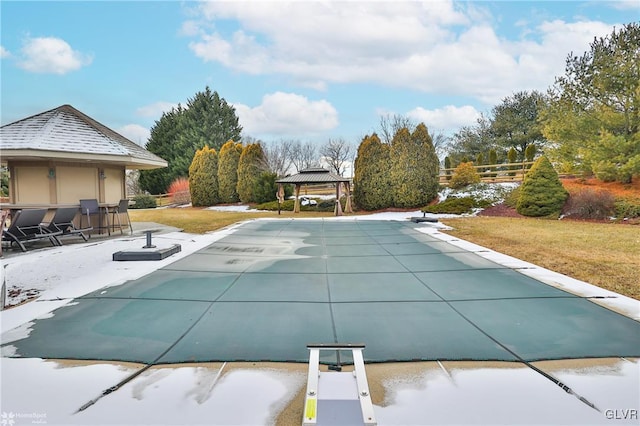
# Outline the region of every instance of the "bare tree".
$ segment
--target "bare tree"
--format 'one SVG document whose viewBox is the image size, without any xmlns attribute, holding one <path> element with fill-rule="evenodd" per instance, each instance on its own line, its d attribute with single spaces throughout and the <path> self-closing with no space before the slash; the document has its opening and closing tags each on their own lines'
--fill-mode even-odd
<svg viewBox="0 0 640 426">
<path fill-rule="evenodd" d="M 325 145 L 321 146 L 320 151 L 324 161 L 327 163 L 336 174 L 342 176 L 346 169 L 347 164 L 351 157 L 352 146 L 343 139 L 339 138 L 337 139 L 330 139 Z"/>
<path fill-rule="evenodd" d="M 433 144 L 439 159 L 440 158 L 443 159 L 446 155 L 447 150 L 451 141 L 451 137 L 446 135 L 440 131 L 434 131 L 431 135 Z"/>
<path fill-rule="evenodd" d="M 291 152 L 294 141 L 290 140 L 279 140 L 281 141 L 266 143 L 262 143 L 262 147 L 265 154 L 268 169 L 280 177 L 285 176 L 289 171 L 292 165 L 292 159 Z"/>
<path fill-rule="evenodd" d="M 312 167 L 318 167 L 319 164 L 316 146 L 310 142 L 303 143 L 299 141 L 292 141 L 291 146 L 290 157 L 291 161 L 297 172 Z"/>
<path fill-rule="evenodd" d="M 412 119 L 406 116 L 395 114 L 393 115 L 388 114 L 380 116 L 379 129 L 379 136 L 382 142 L 390 144 L 397 131 L 403 128 L 407 128 L 411 134 L 417 125 Z"/>
</svg>

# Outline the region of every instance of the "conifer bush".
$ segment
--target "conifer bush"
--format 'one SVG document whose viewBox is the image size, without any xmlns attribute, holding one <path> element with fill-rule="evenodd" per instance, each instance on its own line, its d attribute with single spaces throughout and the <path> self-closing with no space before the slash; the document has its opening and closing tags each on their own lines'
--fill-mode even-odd
<svg viewBox="0 0 640 426">
<path fill-rule="evenodd" d="M 238 175 L 237 192 L 241 202 L 246 203 L 256 202 L 256 188 L 259 182 L 260 176 L 265 169 L 266 160 L 264 152 L 259 144 L 249 144 L 244 147 L 238 163 Z"/>
<path fill-rule="evenodd" d="M 217 175 L 218 177 L 219 193 L 220 199 L 222 203 L 237 203 L 240 199 L 237 192 L 238 172 L 238 165 L 240 157 L 242 153 L 242 144 L 230 140 L 221 147 L 219 154 Z"/>
<path fill-rule="evenodd" d="M 201 149 L 197 150 L 189 167 L 189 187 L 191 195 L 191 199 L 193 207 L 204 206 L 211 206 L 219 203 L 217 171 L 218 165 L 218 156 L 215 150 L 206 145 Z"/>
<path fill-rule="evenodd" d="M 391 206 L 393 201 L 389 171 L 390 157 L 389 145 L 382 143 L 376 134 L 364 137 L 358 148 L 358 152 L 355 162 L 354 189 L 353 193 L 354 203 L 360 208 L 364 210 L 374 210 L 383 209 Z"/>
<path fill-rule="evenodd" d="M 454 189 L 458 189 L 474 183 L 479 183 L 481 180 L 480 176 L 474 166 L 472 162 L 465 162 L 467 163 L 462 163 L 457 166 L 451 179 L 449 186 Z"/>
<path fill-rule="evenodd" d="M 535 162 L 525 176 L 519 192 L 519 196 L 516 209 L 519 213 L 525 216 L 538 217 L 559 215 L 568 196 L 568 192 L 564 188 L 559 178 L 557 173 L 547 158 L 543 155 Z"/>
<path fill-rule="evenodd" d="M 411 134 L 406 127 L 397 131 L 392 141 L 390 154 L 391 160 L 390 176 L 393 193 L 393 206 L 401 208 L 412 208 L 426 205 L 436 198 L 439 186 L 439 160 L 426 126 L 421 122 Z"/>
</svg>

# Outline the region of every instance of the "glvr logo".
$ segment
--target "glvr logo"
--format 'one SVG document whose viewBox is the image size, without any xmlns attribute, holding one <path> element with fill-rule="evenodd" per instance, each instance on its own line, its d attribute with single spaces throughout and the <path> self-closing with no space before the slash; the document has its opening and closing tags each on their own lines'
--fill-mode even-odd
<svg viewBox="0 0 640 426">
<path fill-rule="evenodd" d="M 605 413 L 606 418 L 612 420 L 632 420 L 630 419 L 638 420 L 638 409 L 607 409 Z"/>
<path fill-rule="evenodd" d="M 12 412 L 6 413 L 7 412 L 3 412 L 0 416 L 0 425 L 5 426 L 13 426 L 15 423 L 15 419 L 16 415 Z"/>
</svg>

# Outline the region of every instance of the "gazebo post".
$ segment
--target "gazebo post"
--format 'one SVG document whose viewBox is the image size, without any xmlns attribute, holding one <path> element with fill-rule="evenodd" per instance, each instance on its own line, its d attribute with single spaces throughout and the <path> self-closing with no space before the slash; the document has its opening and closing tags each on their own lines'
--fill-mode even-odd
<svg viewBox="0 0 640 426">
<path fill-rule="evenodd" d="M 299 213 L 300 211 L 300 206 L 299 197 L 300 193 L 301 185 L 300 183 L 296 183 L 295 188 L 295 198 L 294 209 L 294 213 Z"/>
<path fill-rule="evenodd" d="M 353 213 L 353 211 L 351 203 L 350 184 L 350 182 L 346 181 L 348 182 L 344 182 L 345 189 L 346 193 L 346 200 L 345 213 Z"/>
<path fill-rule="evenodd" d="M 335 215 L 338 216 L 342 216 L 343 214 L 340 202 L 340 182 L 336 182 L 336 200 Z"/>
</svg>

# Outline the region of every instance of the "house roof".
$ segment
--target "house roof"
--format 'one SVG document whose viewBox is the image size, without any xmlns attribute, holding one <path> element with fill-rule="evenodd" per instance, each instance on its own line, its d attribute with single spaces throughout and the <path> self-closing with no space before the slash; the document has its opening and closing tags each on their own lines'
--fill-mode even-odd
<svg viewBox="0 0 640 426">
<path fill-rule="evenodd" d="M 309 168 L 301 171 L 297 174 L 280 179 L 276 181 L 277 183 L 300 184 L 329 183 L 348 182 L 350 179 L 331 173 L 330 171 L 323 168 Z"/>
<path fill-rule="evenodd" d="M 9 160 L 50 159 L 110 163 L 127 166 L 129 168 L 150 169 L 168 166 L 166 161 L 69 105 L 63 105 L 54 109 L 5 125 L 0 128 L 0 138 L 3 161 Z"/>
</svg>

